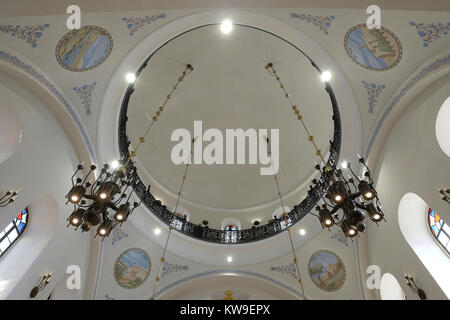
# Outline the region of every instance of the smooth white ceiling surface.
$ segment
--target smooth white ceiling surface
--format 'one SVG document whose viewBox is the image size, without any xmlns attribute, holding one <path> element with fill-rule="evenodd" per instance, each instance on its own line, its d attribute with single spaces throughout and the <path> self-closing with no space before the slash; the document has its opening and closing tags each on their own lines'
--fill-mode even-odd
<svg viewBox="0 0 450 320">
<path fill-rule="evenodd" d="M 146 114 L 153 116 L 188 62 L 195 69 L 179 86 L 159 119 L 153 126 L 149 137 L 138 151 L 137 162 L 141 179 L 152 186 L 152 193 L 170 208 L 175 206 L 176 198 L 184 171 L 184 165 L 174 165 L 170 158 L 171 151 L 177 142 L 171 142 L 171 133 L 178 128 L 186 128 L 193 134 L 194 121 L 201 120 L 203 124 L 203 132 L 210 128 L 217 128 L 225 135 L 225 129 L 280 129 L 280 163 L 279 180 L 282 194 L 289 195 L 286 205 L 292 207 L 302 200 L 303 193 L 299 193 L 308 183 L 314 173 L 314 161 L 319 161 L 313 148 L 277 82 L 265 69 L 267 62 L 273 62 L 293 100 L 299 107 L 309 128 L 317 143 L 326 153 L 333 134 L 332 110 L 331 102 L 317 71 L 300 51 L 285 41 L 268 33 L 250 27 L 234 25 L 231 33 L 223 35 L 218 24 L 192 30 L 172 40 L 154 54 L 138 78 L 128 108 L 127 133 L 134 147 L 150 122 Z M 243 227 L 255 218 L 265 221 L 271 218 L 271 213 L 279 204 L 273 177 L 260 175 L 260 165 L 203 165 L 190 166 L 182 197 L 182 205 L 189 211 L 193 223 L 209 219 L 211 227 L 220 228 L 221 219 L 232 216 L 243 221 Z M 204 141 L 203 148 L 210 143 Z M 224 145 L 224 159 L 226 154 Z"/>
</svg>

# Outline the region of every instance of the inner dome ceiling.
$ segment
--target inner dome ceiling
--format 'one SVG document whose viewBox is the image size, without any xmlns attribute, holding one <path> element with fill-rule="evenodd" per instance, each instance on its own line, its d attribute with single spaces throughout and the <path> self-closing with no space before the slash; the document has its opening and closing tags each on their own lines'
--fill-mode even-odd
<svg viewBox="0 0 450 320">
<path fill-rule="evenodd" d="M 246 26 L 234 25 L 230 34 L 222 34 L 219 25 L 208 25 L 189 31 L 170 41 L 154 53 L 136 81 L 128 106 L 127 134 L 132 146 L 137 146 L 138 137 L 142 136 L 151 119 L 188 63 L 194 67 L 194 71 L 181 82 L 162 114 L 152 128 L 149 136 L 137 152 L 136 163 L 140 177 L 145 184 L 150 184 L 153 195 L 171 210 L 175 207 L 176 197 L 184 171 L 184 165 L 175 165 L 170 159 L 171 151 L 177 142 L 171 142 L 171 135 L 174 129 L 185 128 L 193 134 L 194 120 L 203 121 L 203 132 L 210 128 L 217 128 L 225 135 L 225 129 L 280 129 L 280 159 L 279 182 L 285 205 L 290 208 L 302 201 L 314 173 L 314 161 L 318 161 L 313 148 L 278 84 L 265 68 L 267 62 L 272 62 L 295 103 L 299 108 L 319 147 L 326 153 L 333 135 L 332 108 L 330 98 L 317 71 L 300 51 L 287 42 L 269 33 Z M 271 219 L 273 211 L 280 206 L 272 176 L 262 176 L 259 172 L 261 165 L 202 165 L 191 166 L 184 186 L 180 205 L 190 213 L 190 221 L 196 224 L 208 219 L 210 227 L 220 229 L 222 220 L 231 216 L 240 220 L 242 228 L 249 228 L 255 218 L 264 223 Z M 203 148 L 210 143 L 203 141 Z"/>
</svg>

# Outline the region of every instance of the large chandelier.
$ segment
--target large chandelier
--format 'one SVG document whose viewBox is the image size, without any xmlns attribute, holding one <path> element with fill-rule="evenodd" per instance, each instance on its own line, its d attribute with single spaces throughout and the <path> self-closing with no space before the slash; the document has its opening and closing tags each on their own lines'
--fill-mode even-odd
<svg viewBox="0 0 450 320">
<path fill-rule="evenodd" d="M 115 167 L 111 168 L 108 164 L 104 164 L 97 178 L 93 181 L 87 180 L 97 168 L 95 165 L 90 166 L 88 173 L 83 177 L 80 171 L 84 170 L 83 164 L 78 165 L 77 169 L 72 177 L 72 187 L 66 196 L 67 202 L 73 204 L 74 210 L 67 220 L 69 222 L 68 226 L 74 226 L 76 231 L 80 227 L 82 232 L 88 232 L 91 228 L 98 225 L 96 234 L 102 238 L 107 237 L 116 226 L 124 222 L 142 202 L 134 202 L 131 206 L 130 199 L 138 184 L 138 178 L 136 170 L 132 160 L 138 150 L 149 136 L 150 130 L 154 124 L 159 118 L 164 110 L 169 100 L 181 81 L 193 70 L 192 65 L 187 65 L 181 76 L 172 88 L 162 104 L 158 108 L 147 127 L 143 135 L 139 137 L 137 145 L 130 152 L 130 156 L 122 159 L 122 161 L 117 163 Z M 147 190 L 149 193 L 150 185 Z"/>
<path fill-rule="evenodd" d="M 132 205 L 130 203 L 130 198 L 136 186 L 133 173 L 126 176 L 122 167 L 111 170 L 109 165 L 105 164 L 101 170 L 99 175 L 94 182 L 88 181 L 89 176 L 97 169 L 95 165 L 90 166 L 89 172 L 84 177 L 76 177 L 80 171 L 84 169 L 83 165 L 78 165 L 77 169 L 72 177 L 72 187 L 67 196 L 67 202 L 74 204 L 74 210 L 68 219 L 70 225 L 74 226 L 76 230 L 80 227 L 83 232 L 87 232 L 94 226 L 98 226 L 97 231 L 97 235 L 101 237 L 107 237 L 115 226 L 126 221 L 128 217 L 140 203 L 136 202 Z"/>
<path fill-rule="evenodd" d="M 325 185 L 326 192 L 324 197 L 322 194 L 322 205 L 316 206 L 317 214 L 311 213 L 318 218 L 323 228 L 330 228 L 334 225 L 339 226 L 346 237 L 352 238 L 365 231 L 366 227 L 365 221 L 367 216 L 378 225 L 381 220 L 385 220 L 377 193 L 374 187 L 374 182 L 371 177 L 371 173 L 365 162 L 364 158 L 359 157 L 359 162 L 363 167 L 363 174 L 361 178 L 357 176 L 350 166 L 348 162 L 343 166 L 350 171 L 352 176 L 348 175 L 345 179 L 341 169 L 328 165 L 323 156 L 322 152 L 317 145 L 304 120 L 299 108 L 292 101 L 291 96 L 287 91 L 275 69 L 272 63 L 268 63 L 266 68 L 270 75 L 276 79 L 280 86 L 292 109 L 307 135 L 308 139 L 314 147 L 316 155 L 320 158 L 322 164 L 316 164 L 315 169 L 324 174 L 328 179 L 313 179 L 313 184 Z M 326 82 L 330 78 L 323 75 L 322 79 Z M 314 186 L 310 186 L 309 192 L 312 192 Z"/>
</svg>

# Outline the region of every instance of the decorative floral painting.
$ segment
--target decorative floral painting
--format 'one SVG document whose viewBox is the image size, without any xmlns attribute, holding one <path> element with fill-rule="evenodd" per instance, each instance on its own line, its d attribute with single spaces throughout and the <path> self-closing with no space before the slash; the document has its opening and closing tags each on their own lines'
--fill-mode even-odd
<svg viewBox="0 0 450 320">
<path fill-rule="evenodd" d="M 308 266 L 309 273 L 312 280 L 320 289 L 331 292 L 339 290 L 343 285 L 345 281 L 346 277 L 346 273 L 345 266 L 340 258 L 334 253 L 330 251 L 326 250 L 321 250 L 314 253 L 310 259 Z"/>
<path fill-rule="evenodd" d="M 103 63 L 110 54 L 113 46 L 113 41 L 111 35 L 103 28 L 96 26 L 85 26 L 81 28 L 72 30 L 65 35 L 58 43 L 56 50 L 56 57 L 59 64 L 66 69 L 73 71 L 84 71 L 92 69 Z"/>
<path fill-rule="evenodd" d="M 149 255 L 143 250 L 138 248 L 130 248 L 122 253 L 116 261 L 114 267 L 114 277 L 118 284 L 122 287 L 128 289 L 133 289 L 143 284 L 149 275 L 151 268 L 151 263 Z"/>
<path fill-rule="evenodd" d="M 345 36 L 344 43 L 345 49 L 349 57 L 355 62 L 366 69 L 376 71 L 382 71 L 390 69 L 396 66 L 399 62 L 402 56 L 402 46 L 396 35 L 385 27 L 381 27 L 380 29 L 368 29 L 366 24 L 359 24 L 348 30 Z"/>
</svg>

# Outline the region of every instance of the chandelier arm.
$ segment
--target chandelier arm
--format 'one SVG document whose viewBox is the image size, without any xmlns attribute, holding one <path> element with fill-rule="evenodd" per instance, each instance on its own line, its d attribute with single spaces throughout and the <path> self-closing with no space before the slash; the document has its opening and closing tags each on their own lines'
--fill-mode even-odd
<svg viewBox="0 0 450 320">
<path fill-rule="evenodd" d="M 348 167 L 353 175 L 358 181 L 359 183 L 361 181 L 357 175 L 355 174 L 350 165 Z"/>
<path fill-rule="evenodd" d="M 340 208 L 341 210 L 341 206 L 334 206 L 332 210 L 329 212 L 332 214 L 336 213 Z"/>
<path fill-rule="evenodd" d="M 83 166 L 82 165 L 78 165 L 77 168 L 77 169 L 74 173 L 71 178 L 72 186 L 75 186 L 74 179 L 74 178 L 81 169 L 83 169 Z"/>
<path fill-rule="evenodd" d="M 344 220 L 345 218 L 345 214 L 342 210 L 342 216 L 343 217 L 339 218 L 339 214 L 335 214 L 337 215 L 337 220 L 339 221 L 335 221 L 335 224 L 340 226 Z"/>
<path fill-rule="evenodd" d="M 355 202 L 355 206 L 359 208 L 360 209 L 364 210 L 365 212 L 367 209 L 367 207 L 366 206 L 361 204 L 357 202 Z"/>
<path fill-rule="evenodd" d="M 85 176 L 83 181 L 81 182 L 82 186 L 86 181 L 89 176 L 94 169 L 95 171 L 95 166 L 91 166 L 89 171 L 87 175 Z"/>
<path fill-rule="evenodd" d="M 350 196 L 350 198 L 352 201 L 361 196 L 362 195 L 361 192 L 355 192 L 357 193 L 352 193 Z"/>
<path fill-rule="evenodd" d="M 326 199 L 323 195 L 322 193 L 322 198 L 325 205 L 331 208 L 334 208 L 334 205 L 330 203 L 328 203 Z"/>
</svg>

